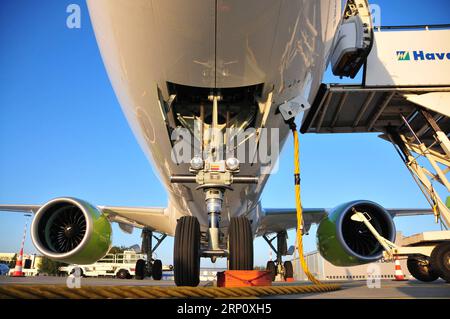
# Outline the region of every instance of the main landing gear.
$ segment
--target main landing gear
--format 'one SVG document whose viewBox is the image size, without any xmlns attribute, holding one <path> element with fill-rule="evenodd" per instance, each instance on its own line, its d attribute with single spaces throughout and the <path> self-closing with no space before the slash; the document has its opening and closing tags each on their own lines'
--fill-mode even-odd
<svg viewBox="0 0 450 319">
<path fill-rule="evenodd" d="M 287 249 L 287 234 L 286 230 L 281 232 L 277 233 L 277 235 L 271 238 L 268 237 L 268 235 L 264 235 L 263 237 L 271 248 L 275 253 L 277 257 L 275 261 L 271 260 L 267 262 L 266 270 L 270 272 L 272 277 L 272 281 L 279 280 L 287 280 L 293 278 L 293 266 L 291 261 L 285 261 L 283 264 L 282 258 L 283 256 L 292 255 L 291 251 Z M 276 238 L 277 242 L 277 248 L 274 247 L 273 242 Z"/>
<path fill-rule="evenodd" d="M 164 234 L 159 237 L 153 234 L 151 230 L 144 228 L 142 232 L 142 252 L 147 255 L 147 260 L 141 259 L 137 260 L 135 268 L 135 279 L 143 280 L 146 277 L 151 277 L 155 280 L 162 280 L 162 264 L 161 260 L 152 258 L 153 254 L 155 251 L 166 237 L 167 235 Z M 153 237 L 157 242 L 156 245 L 152 248 L 152 241 Z"/>
</svg>

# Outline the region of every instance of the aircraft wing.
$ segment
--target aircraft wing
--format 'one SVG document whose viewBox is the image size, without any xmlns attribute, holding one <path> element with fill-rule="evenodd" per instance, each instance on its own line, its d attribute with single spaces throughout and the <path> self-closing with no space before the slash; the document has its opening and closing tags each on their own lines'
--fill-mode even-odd
<svg viewBox="0 0 450 319">
<path fill-rule="evenodd" d="M 296 209 L 272 209 L 264 209 L 265 214 L 261 219 L 258 227 L 257 234 L 259 236 L 269 233 L 273 233 L 296 228 L 297 224 Z M 322 208 L 303 208 L 304 232 L 308 232 L 312 224 L 319 224 L 321 220 L 327 216 L 330 209 Z M 406 216 L 429 215 L 434 213 L 431 209 L 387 209 L 392 217 Z"/>
<path fill-rule="evenodd" d="M 141 228 L 145 227 L 157 232 L 172 235 L 174 227 L 172 227 L 165 208 L 159 207 L 135 207 L 113 206 L 97 206 L 107 217 L 112 222 L 118 223 L 120 228 L 127 233 L 131 233 L 134 227 Z M 269 233 L 273 233 L 296 228 L 297 224 L 296 209 L 285 208 L 277 209 L 270 208 L 264 210 L 265 213 L 260 220 L 257 231 L 257 235 L 260 236 Z M 312 224 L 318 224 L 323 218 L 327 216 L 330 209 L 322 208 L 303 208 L 304 230 L 307 234 Z M 432 209 L 388 209 L 388 211 L 393 217 L 402 216 L 412 216 L 429 214 L 433 214 Z M 0 211 L 6 211 L 36 213 L 42 205 L 0 205 Z"/>
<path fill-rule="evenodd" d="M 36 213 L 42 205 L 0 205 L 0 211 L 18 212 L 27 213 Z"/>
<path fill-rule="evenodd" d="M 387 209 L 387 210 L 391 215 L 393 217 L 414 216 L 423 215 L 433 215 L 434 213 L 432 209 Z"/>
<path fill-rule="evenodd" d="M 296 228 L 297 224 L 296 210 L 295 208 L 291 209 L 275 209 L 271 208 L 269 209 L 264 209 L 265 215 L 260 219 L 260 223 L 257 231 L 257 235 L 263 235 L 269 233 L 274 233 L 290 229 Z M 322 219 L 328 215 L 328 210 L 323 208 L 304 208 L 303 210 L 304 230 L 306 234 L 309 230 L 311 225 L 314 224 L 318 224 Z"/>
<path fill-rule="evenodd" d="M 132 233 L 133 227 L 142 228 L 146 227 L 155 231 L 171 235 L 173 234 L 173 230 L 170 224 L 168 216 L 165 214 L 166 208 L 154 207 L 132 207 L 110 206 L 98 206 L 99 209 L 105 214 L 110 221 L 118 223 L 120 228 L 127 233 Z M 0 211 L 4 211 L 28 213 L 36 213 L 42 205 L 0 205 Z"/>
<path fill-rule="evenodd" d="M 110 221 L 118 223 L 121 229 L 131 234 L 131 227 L 143 228 L 145 227 L 157 232 L 166 234 L 173 235 L 173 229 L 171 225 L 167 214 L 165 214 L 167 208 L 157 207 L 131 207 L 109 206 L 98 206 L 107 216 Z"/>
</svg>

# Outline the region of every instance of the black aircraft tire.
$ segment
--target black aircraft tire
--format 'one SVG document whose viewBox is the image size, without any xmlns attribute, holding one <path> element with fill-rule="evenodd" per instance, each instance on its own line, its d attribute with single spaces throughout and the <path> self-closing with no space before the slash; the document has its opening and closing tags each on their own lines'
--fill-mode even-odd
<svg viewBox="0 0 450 319">
<path fill-rule="evenodd" d="M 229 258 L 228 262 L 229 270 L 253 270 L 253 237 L 251 227 L 249 220 L 245 217 L 232 217 L 230 221 L 229 234 Z"/>
<path fill-rule="evenodd" d="M 191 286 L 195 287 L 199 284 L 200 278 L 200 226 L 197 218 L 190 216 L 184 216 L 179 219 L 176 226 L 174 250 L 174 272 L 175 282 L 177 286 Z"/>
<path fill-rule="evenodd" d="M 138 259 L 140 260 L 137 260 L 135 268 L 135 279 L 141 280 L 144 279 L 146 271 L 146 261 L 142 259 Z"/>
<path fill-rule="evenodd" d="M 268 271 L 270 272 L 272 281 L 274 281 L 276 277 L 277 273 L 277 268 L 274 261 L 268 261 L 266 267 L 266 271 Z"/>
<path fill-rule="evenodd" d="M 161 260 L 155 260 L 152 266 L 152 276 L 154 280 L 161 280 L 162 278 L 162 264 Z"/>
<path fill-rule="evenodd" d="M 294 277 L 293 270 L 293 266 L 291 261 L 285 261 L 284 264 L 285 275 L 285 279 L 289 278 L 293 278 Z"/>
</svg>

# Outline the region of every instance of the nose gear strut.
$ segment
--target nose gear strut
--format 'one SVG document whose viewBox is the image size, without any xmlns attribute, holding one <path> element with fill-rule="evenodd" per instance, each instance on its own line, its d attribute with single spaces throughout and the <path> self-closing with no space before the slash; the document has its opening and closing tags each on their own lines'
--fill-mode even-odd
<svg viewBox="0 0 450 319">
<path fill-rule="evenodd" d="M 223 145 L 222 133 L 219 121 L 218 102 L 222 99 L 218 94 L 207 97 L 212 103 L 212 123 L 209 130 L 204 129 L 203 121 L 201 127 L 203 128 L 201 133 L 202 149 L 203 151 L 193 157 L 190 163 L 190 171 L 193 175 L 181 175 L 171 176 L 171 183 L 194 183 L 198 184 L 197 189 L 204 191 L 206 211 L 208 215 L 207 248 L 204 247 L 201 252 L 201 257 L 210 257 L 212 262 L 215 262 L 217 257 L 224 257 L 228 256 L 228 252 L 225 248 L 227 242 L 221 242 L 222 236 L 220 225 L 223 200 L 226 190 L 232 190 L 232 184 L 258 184 L 258 177 L 248 176 L 236 176 L 239 172 L 239 163 L 238 159 L 231 157 L 225 159 L 221 159 Z"/>
</svg>

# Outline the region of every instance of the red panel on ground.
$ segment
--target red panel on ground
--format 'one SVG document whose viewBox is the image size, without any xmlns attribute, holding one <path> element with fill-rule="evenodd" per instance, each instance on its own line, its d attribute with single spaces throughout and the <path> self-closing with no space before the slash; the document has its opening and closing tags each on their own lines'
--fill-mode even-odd
<svg viewBox="0 0 450 319">
<path fill-rule="evenodd" d="M 271 273 L 267 271 L 249 270 L 228 270 L 230 271 L 217 272 L 217 287 L 239 287 L 262 286 L 272 286 Z"/>
</svg>

